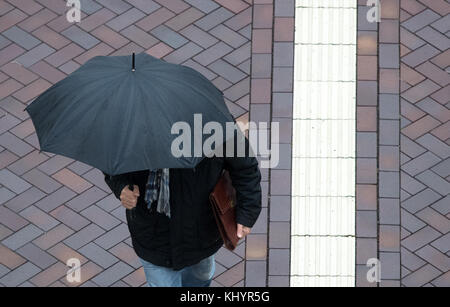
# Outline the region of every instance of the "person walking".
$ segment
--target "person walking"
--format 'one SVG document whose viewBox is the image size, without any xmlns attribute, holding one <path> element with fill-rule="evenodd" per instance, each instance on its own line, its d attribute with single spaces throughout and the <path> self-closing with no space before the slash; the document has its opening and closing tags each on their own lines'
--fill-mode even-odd
<svg viewBox="0 0 450 307">
<path fill-rule="evenodd" d="M 261 175 L 256 158 L 247 156 L 243 157 L 214 157 L 205 157 L 195 168 L 179 168 L 138 171 L 112 176 L 103 172 L 107 184 L 126 209 L 126 217 L 133 247 L 143 266 L 148 285 L 152 287 L 208 287 L 211 283 L 215 270 L 214 256 L 223 244 L 211 207 L 209 196 L 224 169 L 229 172 L 236 195 L 236 224 L 238 237 L 243 238 L 249 234 L 261 211 Z"/>
</svg>

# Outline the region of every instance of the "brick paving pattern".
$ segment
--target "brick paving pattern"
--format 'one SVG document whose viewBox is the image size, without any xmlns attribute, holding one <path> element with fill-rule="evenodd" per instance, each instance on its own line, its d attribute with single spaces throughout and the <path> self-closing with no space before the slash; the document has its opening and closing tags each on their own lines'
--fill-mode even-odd
<svg viewBox="0 0 450 307">
<path fill-rule="evenodd" d="M 450 112 L 450 31 L 450 4 L 445 1 L 421 1 L 402 1 L 400 13 L 400 67 L 401 81 L 400 85 L 401 121 L 400 149 L 401 177 L 401 286 L 450 286 Z"/>
<path fill-rule="evenodd" d="M 164 60 L 189 66 L 199 71 L 224 92 L 227 105 L 236 119 L 244 123 L 250 119 L 250 84 L 259 83 L 252 78 L 265 78 L 269 83 L 269 97 L 256 95 L 259 103 L 270 104 L 271 65 L 263 56 L 271 56 L 272 43 L 273 1 L 243 0 L 226 1 L 216 0 L 114 0 L 81 0 L 81 24 L 72 24 L 66 21 L 66 1 L 29 0 L 0 0 L 0 265 L 0 286 L 141 286 L 145 284 L 143 271 L 131 247 L 123 209 L 105 184 L 101 173 L 87 165 L 67 158 L 39 151 L 38 141 L 28 114 L 22 110 L 39 94 L 75 70 L 90 58 L 97 55 L 126 55 L 132 52 L 146 52 Z M 217 254 L 217 269 L 213 286 L 242 286 L 245 282 L 245 259 L 247 241 L 243 241 L 234 253 L 223 249 Z M 66 260 L 76 257 L 82 261 L 82 281 L 77 284 L 69 284 L 65 277 L 67 271 Z M 252 275 L 261 265 L 247 267 L 247 277 L 256 280 Z M 266 232 L 266 221 L 263 217 L 259 232 Z M 254 21 L 253 1 L 259 13 Z M 260 57 L 251 58 L 253 53 L 259 53 Z M 266 278 L 264 269 L 262 273 L 264 284 Z M 268 177 L 264 188 L 267 194 Z M 252 42 L 252 36 L 259 38 Z"/>
<path fill-rule="evenodd" d="M 357 263 L 356 268 L 357 286 L 450 286 L 450 200 L 449 196 L 450 180 L 450 121 L 449 84 L 450 46 L 449 29 L 450 4 L 445 1 L 411 0 L 381 0 L 381 23 L 368 23 L 365 17 L 368 9 L 366 2 L 361 0 L 359 4 L 358 29 L 358 66 L 357 121 Z M 381 262 L 381 283 L 369 283 L 366 278 L 367 268 L 366 263 L 369 258 L 378 258 Z"/>
</svg>

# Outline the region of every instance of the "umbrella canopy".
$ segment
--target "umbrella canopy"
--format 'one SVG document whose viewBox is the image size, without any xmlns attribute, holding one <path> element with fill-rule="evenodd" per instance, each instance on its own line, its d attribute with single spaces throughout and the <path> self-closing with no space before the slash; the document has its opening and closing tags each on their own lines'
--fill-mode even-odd
<svg viewBox="0 0 450 307">
<path fill-rule="evenodd" d="M 194 168 L 204 156 L 175 157 L 171 151 L 172 142 L 178 135 L 171 133 L 172 125 L 180 121 L 186 122 L 194 130 L 194 114 L 201 114 L 203 123 L 212 121 L 220 123 L 225 131 L 226 122 L 235 122 L 224 102 L 223 93 L 201 74 L 190 67 L 169 63 L 144 53 L 131 56 L 98 56 L 91 59 L 67 77 L 51 87 L 37 98 L 26 108 L 35 127 L 41 150 L 69 157 L 97 168 L 108 174 L 113 175 L 146 169 L 165 168 Z M 202 141 L 209 137 L 203 134 Z"/>
</svg>

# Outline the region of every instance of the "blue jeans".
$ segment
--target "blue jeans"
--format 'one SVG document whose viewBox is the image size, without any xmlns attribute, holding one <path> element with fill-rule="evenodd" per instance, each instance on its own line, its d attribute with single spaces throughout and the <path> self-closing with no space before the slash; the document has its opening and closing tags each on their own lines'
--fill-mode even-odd
<svg viewBox="0 0 450 307">
<path fill-rule="evenodd" d="M 144 260 L 140 259 L 144 269 L 148 286 L 153 287 L 209 287 L 215 272 L 215 262 L 214 255 L 213 255 L 202 260 L 198 263 L 184 268 L 182 270 L 176 271 L 170 268 L 155 265 Z"/>
</svg>

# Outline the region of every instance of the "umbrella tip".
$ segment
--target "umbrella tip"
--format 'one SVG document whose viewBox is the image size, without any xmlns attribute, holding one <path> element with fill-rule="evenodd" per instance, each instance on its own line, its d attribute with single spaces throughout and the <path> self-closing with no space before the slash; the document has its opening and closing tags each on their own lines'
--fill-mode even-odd
<svg viewBox="0 0 450 307">
<path fill-rule="evenodd" d="M 136 70 L 135 67 L 135 54 L 133 51 L 132 56 L 132 71 L 134 72 Z"/>
</svg>

